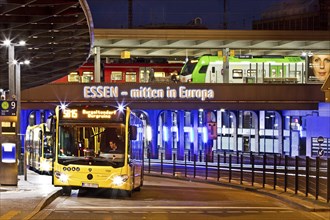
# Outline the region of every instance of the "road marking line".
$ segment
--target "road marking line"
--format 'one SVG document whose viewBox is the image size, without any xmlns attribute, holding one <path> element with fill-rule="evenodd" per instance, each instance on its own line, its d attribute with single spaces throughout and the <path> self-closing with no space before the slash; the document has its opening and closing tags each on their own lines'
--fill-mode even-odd
<svg viewBox="0 0 330 220">
<path fill-rule="evenodd" d="M 202 214 L 205 212 L 201 211 L 189 211 L 189 213 L 194 214 Z M 212 210 L 211 212 L 207 212 L 209 213 L 213 213 Z M 221 213 L 222 213 L 222 212 L 221 211 Z"/>
<path fill-rule="evenodd" d="M 244 211 L 244 213 L 259 213 L 259 211 L 254 211 L 250 210 L 252 211 Z"/>
<path fill-rule="evenodd" d="M 1 220 L 8 220 L 12 218 L 22 212 L 20 211 L 14 211 L 12 210 L 8 212 L 1 216 L 0 217 Z"/>
<path fill-rule="evenodd" d="M 197 210 L 195 209 L 214 210 L 262 210 L 285 211 L 291 210 L 290 208 L 282 207 L 241 207 L 233 206 L 235 207 L 217 206 L 124 206 L 126 207 L 114 206 L 110 207 L 106 206 L 99 206 L 95 207 L 87 206 L 76 206 L 72 207 L 67 207 L 61 210 L 72 210 L 70 211 L 77 210 L 137 210 L 135 209 L 144 210 L 149 210 L 161 209 L 159 210 L 170 209 L 177 210 L 188 209 Z"/>
<path fill-rule="evenodd" d="M 214 214 L 221 214 L 225 212 L 223 211 L 207 211 L 207 213 Z M 200 212 L 194 211 L 196 212 L 188 212 L 191 213 L 203 213 L 205 212 Z"/>
<path fill-rule="evenodd" d="M 226 211 L 226 213 L 234 214 L 237 213 L 242 213 L 242 211 Z"/>
<path fill-rule="evenodd" d="M 114 211 L 111 213 L 118 214 L 128 214 L 131 212 L 127 211 Z M 108 213 L 109 213 L 109 212 L 108 211 Z"/>
</svg>

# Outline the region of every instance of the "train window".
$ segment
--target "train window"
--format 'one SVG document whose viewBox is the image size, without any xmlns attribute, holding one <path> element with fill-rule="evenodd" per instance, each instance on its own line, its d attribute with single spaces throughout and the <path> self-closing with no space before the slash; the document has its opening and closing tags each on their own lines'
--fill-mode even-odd
<svg viewBox="0 0 330 220">
<path fill-rule="evenodd" d="M 122 80 L 122 72 L 120 71 L 112 71 L 111 76 L 111 80 Z"/>
<path fill-rule="evenodd" d="M 247 76 L 249 77 L 257 75 L 256 74 L 256 70 L 254 69 L 248 69 L 247 72 Z"/>
<path fill-rule="evenodd" d="M 136 72 L 126 72 L 125 79 L 126 82 L 136 82 L 137 81 L 136 78 Z"/>
<path fill-rule="evenodd" d="M 155 72 L 154 75 L 156 77 L 165 77 L 165 72 Z"/>
<path fill-rule="evenodd" d="M 93 79 L 93 72 L 91 71 L 83 71 L 81 78 L 81 81 L 84 83 L 88 83 L 92 81 Z"/>
<path fill-rule="evenodd" d="M 242 79 L 243 77 L 243 70 L 241 69 L 233 69 L 232 71 L 232 75 L 233 79 Z"/>
<path fill-rule="evenodd" d="M 212 68 L 211 72 L 214 73 L 215 73 L 215 67 L 212 67 Z"/>
<path fill-rule="evenodd" d="M 289 77 L 294 78 L 300 78 L 301 74 L 301 71 L 290 71 L 289 73 Z"/>
<path fill-rule="evenodd" d="M 79 72 L 71 72 L 68 76 L 68 82 L 80 82 L 80 77 L 78 73 Z"/>
<path fill-rule="evenodd" d="M 208 66 L 209 65 L 205 65 L 201 67 L 199 71 L 199 73 L 204 73 L 205 74 L 207 70 Z"/>
</svg>

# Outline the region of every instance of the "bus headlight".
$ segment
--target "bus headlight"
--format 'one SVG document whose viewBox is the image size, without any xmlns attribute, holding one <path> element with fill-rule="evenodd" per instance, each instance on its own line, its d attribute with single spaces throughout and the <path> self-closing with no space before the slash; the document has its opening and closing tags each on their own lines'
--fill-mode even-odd
<svg viewBox="0 0 330 220">
<path fill-rule="evenodd" d="M 55 177 L 61 181 L 63 183 L 67 183 L 69 179 L 69 176 L 67 174 L 56 171 L 55 172 Z"/>
<path fill-rule="evenodd" d="M 117 175 L 119 176 L 115 176 L 113 179 L 113 184 L 117 186 L 120 186 L 124 184 L 128 179 L 128 175 Z"/>
<path fill-rule="evenodd" d="M 51 167 L 50 162 L 46 161 L 42 161 L 40 165 L 41 170 L 46 171 L 50 171 L 51 169 Z"/>
</svg>

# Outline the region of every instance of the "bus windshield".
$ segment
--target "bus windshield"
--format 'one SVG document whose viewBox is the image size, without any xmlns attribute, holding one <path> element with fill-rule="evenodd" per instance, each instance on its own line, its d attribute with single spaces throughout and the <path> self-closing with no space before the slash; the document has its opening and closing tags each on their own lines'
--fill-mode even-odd
<svg viewBox="0 0 330 220">
<path fill-rule="evenodd" d="M 89 165 L 112 166 L 116 167 L 123 166 L 125 157 L 125 125 L 120 123 L 116 123 L 109 126 L 104 126 L 89 124 L 84 125 L 66 124 L 59 125 L 59 146 L 57 154 L 58 160 L 59 163 L 65 165 L 72 164 Z"/>
</svg>

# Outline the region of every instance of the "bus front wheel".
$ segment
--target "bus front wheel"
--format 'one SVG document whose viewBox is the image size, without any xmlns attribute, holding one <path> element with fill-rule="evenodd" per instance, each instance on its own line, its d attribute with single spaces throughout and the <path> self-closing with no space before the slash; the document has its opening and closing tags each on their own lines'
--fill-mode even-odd
<svg viewBox="0 0 330 220">
<path fill-rule="evenodd" d="M 126 190 L 126 192 L 128 196 L 128 197 L 132 197 L 133 190 Z"/>
<path fill-rule="evenodd" d="M 62 187 L 63 191 L 63 195 L 66 196 L 70 196 L 71 194 L 71 187 L 65 186 Z"/>
</svg>

